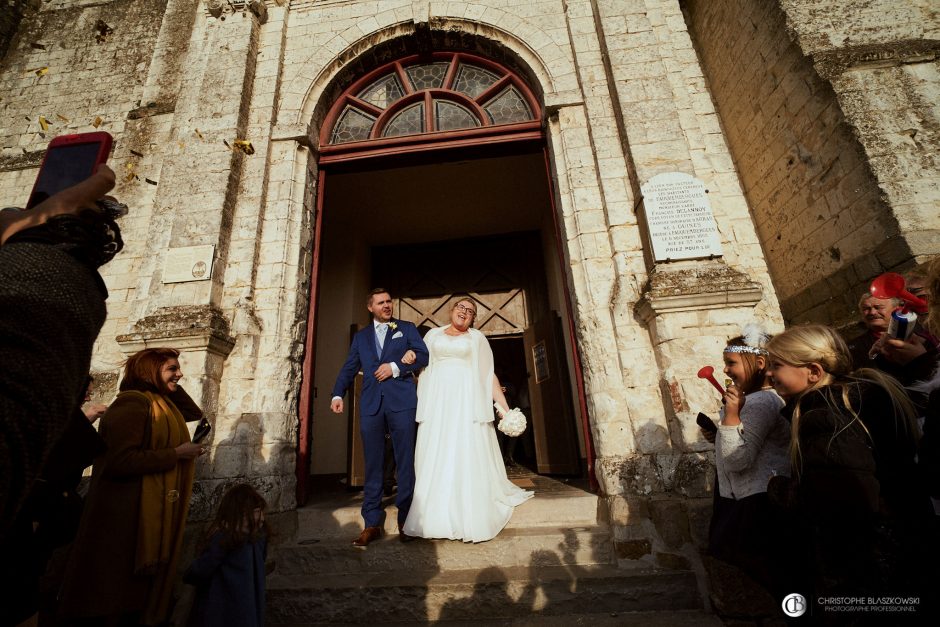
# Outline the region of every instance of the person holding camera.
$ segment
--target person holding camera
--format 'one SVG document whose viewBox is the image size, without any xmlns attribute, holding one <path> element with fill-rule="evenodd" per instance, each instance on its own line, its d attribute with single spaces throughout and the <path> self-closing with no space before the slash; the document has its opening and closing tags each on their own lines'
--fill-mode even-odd
<svg viewBox="0 0 940 627">
<path fill-rule="evenodd" d="M 0 538 L 4 538 L 71 416 L 80 404 L 90 363 L 93 344 L 105 320 L 107 291 L 96 269 L 111 259 L 122 247 L 118 226 L 95 204 L 115 186 L 114 171 L 102 164 L 91 177 L 46 199 L 30 210 L 0 210 Z"/>
</svg>

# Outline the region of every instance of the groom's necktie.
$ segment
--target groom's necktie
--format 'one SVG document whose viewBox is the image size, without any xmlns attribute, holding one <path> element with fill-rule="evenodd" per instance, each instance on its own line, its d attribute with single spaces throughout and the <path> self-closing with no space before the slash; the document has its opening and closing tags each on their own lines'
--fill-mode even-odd
<svg viewBox="0 0 940 627">
<path fill-rule="evenodd" d="M 387 323 L 380 323 L 376 328 L 376 346 L 378 355 L 381 355 L 384 346 L 384 342 L 388 326 Z"/>
</svg>

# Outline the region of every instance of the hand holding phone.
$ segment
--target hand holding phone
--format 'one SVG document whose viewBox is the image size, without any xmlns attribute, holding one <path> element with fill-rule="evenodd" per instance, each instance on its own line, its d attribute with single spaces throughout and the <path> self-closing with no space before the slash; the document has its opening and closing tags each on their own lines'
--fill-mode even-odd
<svg viewBox="0 0 940 627">
<path fill-rule="evenodd" d="M 89 207 L 93 207 L 97 200 L 105 196 L 115 186 L 115 173 L 105 164 L 101 164 L 93 175 L 79 183 L 68 188 L 41 202 L 33 209 L 21 211 L 8 211 L 0 212 L 0 244 L 4 243 L 18 232 L 43 224 L 53 218 L 67 214 L 78 215 Z"/>
<path fill-rule="evenodd" d="M 212 427 L 206 418 L 202 418 L 195 429 L 192 440 L 195 443 L 200 443 L 211 431 Z"/>
<path fill-rule="evenodd" d="M 50 197 L 91 177 L 95 172 L 99 165 L 106 163 L 113 141 L 111 135 L 105 132 L 92 132 L 70 135 L 65 135 L 54 138 L 49 144 L 27 204 L 25 208 L 30 209 Z"/>
</svg>

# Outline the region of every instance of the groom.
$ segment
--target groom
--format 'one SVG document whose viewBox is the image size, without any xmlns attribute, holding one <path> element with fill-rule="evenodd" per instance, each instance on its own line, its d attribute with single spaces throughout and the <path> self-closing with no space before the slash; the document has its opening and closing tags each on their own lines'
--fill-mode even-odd
<svg viewBox="0 0 940 627">
<path fill-rule="evenodd" d="M 415 414 L 417 405 L 415 374 L 428 364 L 428 351 L 413 323 L 392 319 L 392 298 L 387 290 L 378 287 L 370 292 L 367 308 L 372 315 L 372 324 L 356 333 L 345 362 L 333 387 L 331 409 L 338 414 L 344 410 L 343 396 L 361 368 L 364 375 L 360 401 L 360 430 L 364 449 L 365 465 L 364 497 L 361 512 L 366 527 L 352 545 L 362 549 L 382 535 L 385 514 L 381 506 L 386 428 L 391 436 L 398 473 L 398 491 L 397 498 L 399 539 L 404 542 L 412 539 L 401 532 L 411 504 L 415 484 L 414 455 L 416 436 Z M 413 364 L 402 364 L 401 359 L 409 349 L 418 357 Z"/>
</svg>

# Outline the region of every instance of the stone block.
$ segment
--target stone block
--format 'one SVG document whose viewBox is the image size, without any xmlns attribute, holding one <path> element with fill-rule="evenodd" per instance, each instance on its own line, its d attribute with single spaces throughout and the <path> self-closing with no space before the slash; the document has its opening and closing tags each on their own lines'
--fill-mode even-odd
<svg viewBox="0 0 940 627">
<path fill-rule="evenodd" d="M 688 558 L 679 554 L 660 552 L 656 551 L 654 555 L 657 564 L 665 568 L 675 570 L 688 570 L 691 568 L 691 564 Z"/>
<path fill-rule="evenodd" d="M 686 502 L 686 507 L 689 523 L 689 528 L 691 540 L 695 547 L 700 551 L 705 551 L 708 545 L 710 524 L 713 512 L 713 494 L 705 498 L 688 499 Z M 718 490 L 713 478 L 709 480 L 710 490 Z"/>
<path fill-rule="evenodd" d="M 688 522 L 688 517 L 684 503 L 671 499 L 662 500 L 654 498 L 650 500 L 649 505 L 652 520 L 659 535 L 666 547 L 673 549 L 678 549 L 684 544 L 691 541 L 691 535 Z"/>
<path fill-rule="evenodd" d="M 210 452 L 211 474 L 215 478 L 230 477 L 244 477 L 248 475 L 251 467 L 251 449 L 243 445 L 226 445 L 214 447 Z"/>
<path fill-rule="evenodd" d="M 741 570 L 729 564 L 706 556 L 703 560 L 709 577 L 710 598 L 718 615 L 728 615 L 742 618 L 779 617 L 778 605 L 768 592 Z"/>
<path fill-rule="evenodd" d="M 621 455 L 629 453 L 634 449 L 634 440 L 630 422 L 625 420 L 618 420 L 613 422 L 595 423 L 593 430 L 596 447 L 596 451 L 599 456 L 616 455 Z"/>
<path fill-rule="evenodd" d="M 644 540 L 632 540 L 614 541 L 614 548 L 616 555 L 619 559 L 624 559 L 637 560 L 652 553 L 652 546 L 650 540 L 642 539 Z"/>
<path fill-rule="evenodd" d="M 650 513 L 648 499 L 629 495 L 608 496 L 606 500 L 608 511 L 610 524 L 620 526 L 636 525 L 647 521 L 650 517 Z"/>
</svg>

